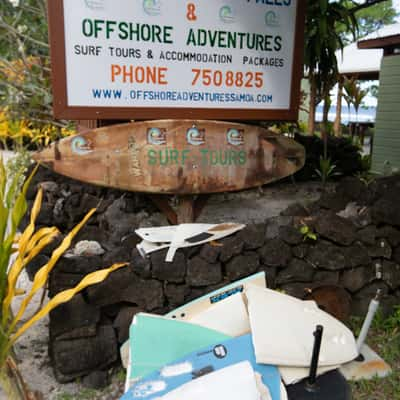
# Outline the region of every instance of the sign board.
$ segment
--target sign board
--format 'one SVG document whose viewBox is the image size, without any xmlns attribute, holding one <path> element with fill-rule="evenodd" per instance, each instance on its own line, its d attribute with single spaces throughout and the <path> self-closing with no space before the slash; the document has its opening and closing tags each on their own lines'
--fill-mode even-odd
<svg viewBox="0 0 400 400">
<path fill-rule="evenodd" d="M 228 122 L 201 120 L 158 120 L 120 124 L 96 129 L 66 138 L 33 155 L 35 160 L 49 166 L 56 172 L 92 184 L 139 192 L 173 194 L 195 194 L 234 191 L 263 185 L 291 175 L 303 167 L 305 159 L 304 148 L 293 139 L 272 133 L 266 129 L 258 126 Z"/>
<path fill-rule="evenodd" d="M 188 0 L 49 0 L 49 24 L 53 72 L 54 108 L 56 117 L 70 119 L 126 119 L 173 118 L 293 120 L 297 118 L 300 81 L 302 71 L 304 0 Z"/>
</svg>

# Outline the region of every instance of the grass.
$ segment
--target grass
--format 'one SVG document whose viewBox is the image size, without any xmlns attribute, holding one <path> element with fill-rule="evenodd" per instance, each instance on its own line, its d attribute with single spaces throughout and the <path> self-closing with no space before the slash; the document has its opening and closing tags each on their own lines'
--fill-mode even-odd
<svg viewBox="0 0 400 400">
<path fill-rule="evenodd" d="M 380 314 L 375 319 L 367 341 L 370 347 L 378 353 L 392 368 L 392 374 L 385 378 L 375 378 L 371 380 L 366 380 L 352 383 L 353 400 L 400 400 L 400 307 L 398 307 L 393 315 L 385 320 Z M 361 324 L 360 321 L 355 321 L 355 331 L 357 334 Z"/>
</svg>

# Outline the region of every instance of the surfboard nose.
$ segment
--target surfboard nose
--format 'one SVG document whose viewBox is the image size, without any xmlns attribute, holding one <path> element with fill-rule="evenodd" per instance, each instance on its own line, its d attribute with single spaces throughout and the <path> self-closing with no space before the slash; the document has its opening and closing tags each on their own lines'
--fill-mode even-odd
<svg viewBox="0 0 400 400">
<path fill-rule="evenodd" d="M 53 144 L 48 147 L 42 150 L 32 153 L 31 156 L 34 161 L 42 163 L 48 163 L 53 161 L 56 159 L 55 154 L 54 146 Z"/>
</svg>

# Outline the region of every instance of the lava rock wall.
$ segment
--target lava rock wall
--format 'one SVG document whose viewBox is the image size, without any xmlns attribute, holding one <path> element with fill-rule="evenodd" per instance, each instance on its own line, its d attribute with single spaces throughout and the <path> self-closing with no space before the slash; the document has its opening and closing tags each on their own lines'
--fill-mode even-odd
<svg viewBox="0 0 400 400">
<path fill-rule="evenodd" d="M 56 225 L 65 233 L 92 207 L 98 207 L 96 213 L 74 241 L 95 240 L 105 249 L 104 255 L 63 257 L 52 272 L 49 283 L 49 296 L 53 297 L 62 290 L 73 287 L 87 274 L 117 262 L 129 262 L 128 266 L 112 273 L 104 282 L 86 289 L 70 301 L 51 312 L 49 349 L 57 380 L 66 382 L 93 372 L 106 369 L 119 362 L 119 347 L 128 337 L 130 324 L 134 315 L 141 311 L 163 314 L 189 301 L 238 279 L 260 271 L 265 271 L 269 287 L 282 289 L 289 294 L 301 298 L 309 298 L 321 288 L 338 289 L 341 297 L 332 299 L 343 314 L 364 315 L 371 299 L 379 288 L 382 293 L 382 312 L 389 314 L 400 298 L 400 177 L 381 178 L 368 186 L 354 178 L 345 178 L 338 184 L 336 191 L 326 193 L 315 203 L 307 205 L 295 204 L 278 216 L 261 223 L 248 225 L 243 231 L 215 243 L 179 250 L 172 263 L 164 262 L 166 251 L 155 252 L 147 260 L 141 257 L 135 247 L 139 240 L 133 231 L 139 227 L 166 225 L 167 221 L 140 195 L 97 188 L 54 175 L 43 169 L 36 175 L 29 198 L 32 202 L 38 184 L 43 187 L 45 194 L 38 225 Z M 56 242 L 28 266 L 31 276 L 48 259 Z M 301 227 L 307 227 L 308 235 L 300 232 Z"/>
</svg>

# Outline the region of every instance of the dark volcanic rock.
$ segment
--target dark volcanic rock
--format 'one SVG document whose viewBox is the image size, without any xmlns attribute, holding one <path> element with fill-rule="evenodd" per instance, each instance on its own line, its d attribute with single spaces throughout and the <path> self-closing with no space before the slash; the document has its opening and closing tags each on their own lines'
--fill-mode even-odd
<svg viewBox="0 0 400 400">
<path fill-rule="evenodd" d="M 57 264 L 57 273 L 60 272 L 75 274 L 80 274 L 85 275 L 100 269 L 103 267 L 103 260 L 101 256 L 65 256 L 61 257 Z"/>
<path fill-rule="evenodd" d="M 68 216 L 69 220 L 74 223 L 80 221 L 84 215 L 85 215 L 88 210 L 82 210 L 80 207 L 80 203 L 81 195 L 78 193 L 74 193 L 76 194 L 72 194 L 65 199 L 64 208 L 63 206 L 64 211 Z M 51 225 L 47 223 L 46 223 L 46 225 Z"/>
<path fill-rule="evenodd" d="M 210 263 L 216 263 L 221 252 L 221 247 L 219 246 L 212 245 L 208 243 L 202 246 L 200 252 L 200 257 L 206 261 Z"/>
<path fill-rule="evenodd" d="M 302 217 L 306 217 L 310 215 L 310 210 L 303 205 L 299 203 L 296 203 L 291 205 L 285 210 L 280 213 L 281 216 L 285 216 Z"/>
<path fill-rule="evenodd" d="M 358 231 L 357 236 L 358 240 L 362 242 L 367 245 L 374 245 L 376 237 L 377 237 L 378 231 L 376 227 L 372 225 L 371 225 Z"/>
<path fill-rule="evenodd" d="M 176 283 L 180 283 L 184 282 L 185 278 L 186 268 L 186 260 L 185 256 L 182 251 L 177 251 L 172 262 L 166 262 L 165 259 L 167 251 L 163 249 L 162 251 L 158 251 L 151 254 L 152 272 L 152 277 L 159 280 L 163 280 Z"/>
<path fill-rule="evenodd" d="M 140 279 L 139 280 L 137 276 L 123 291 L 121 297 L 121 301 L 136 304 L 144 310 L 148 311 L 152 311 L 156 309 L 164 307 L 164 296 L 163 287 L 162 283 L 156 280 L 148 280 Z"/>
<path fill-rule="evenodd" d="M 325 238 L 342 245 L 349 245 L 356 240 L 356 230 L 354 224 L 348 220 L 344 218 L 340 217 L 333 213 L 322 213 L 317 219 L 315 223 L 315 228 L 319 235 Z"/>
<path fill-rule="evenodd" d="M 119 246 L 108 251 L 103 255 L 103 265 L 108 267 L 109 266 L 115 263 L 129 263 L 131 258 L 131 249 L 130 249 L 126 247 Z"/>
<path fill-rule="evenodd" d="M 116 336 L 113 327 L 109 326 L 99 326 L 96 336 L 71 340 L 56 340 L 50 342 L 50 353 L 54 366 L 54 370 L 56 378 L 59 382 L 64 383 L 71 381 L 76 378 L 86 375 L 91 371 L 104 369 L 110 366 L 118 360 L 118 349 Z"/>
<path fill-rule="evenodd" d="M 340 273 L 339 271 L 335 271 L 317 270 L 315 274 L 314 273 L 313 281 L 315 285 L 336 285 L 339 283 Z"/>
<path fill-rule="evenodd" d="M 378 289 L 381 290 L 381 294 L 383 297 L 387 295 L 389 291 L 389 289 L 385 282 L 379 281 L 374 281 L 363 288 L 355 294 L 355 298 L 367 298 L 370 300 L 375 297 L 376 294 Z"/>
<path fill-rule="evenodd" d="M 268 240 L 277 238 L 279 234 L 279 230 L 281 226 L 283 226 L 292 225 L 293 221 L 293 217 L 289 216 L 280 216 L 276 217 L 269 218 L 266 225 L 265 238 Z"/>
<path fill-rule="evenodd" d="M 260 268 L 265 272 L 267 287 L 271 289 L 276 289 L 276 278 L 278 273 L 278 269 L 277 267 L 265 266 L 265 265 Z"/>
<path fill-rule="evenodd" d="M 348 202 L 348 198 L 336 193 L 324 193 L 321 197 L 317 202 L 318 206 L 324 209 L 330 210 L 334 212 L 338 212 L 344 209 L 345 209 L 346 206 Z"/>
<path fill-rule="evenodd" d="M 294 257 L 301 258 L 301 259 L 305 258 L 308 253 L 309 249 L 309 245 L 305 243 L 300 244 L 300 245 L 292 247 L 292 252 Z"/>
<path fill-rule="evenodd" d="M 341 278 L 341 284 L 347 289 L 351 292 L 356 292 L 371 282 L 375 277 L 375 272 L 372 266 L 366 267 L 360 267 L 347 270 L 344 271 Z"/>
<path fill-rule="evenodd" d="M 358 243 L 346 248 L 346 252 L 347 266 L 354 268 L 363 265 L 367 265 L 371 263 L 371 259 L 368 253 L 368 249 L 363 245 L 359 243 Z"/>
<path fill-rule="evenodd" d="M 303 236 L 300 231 L 293 226 L 288 225 L 290 226 L 281 226 L 279 230 L 279 238 L 285 242 L 290 245 L 298 245 L 303 242 Z"/>
<path fill-rule="evenodd" d="M 88 298 L 91 304 L 102 306 L 113 304 L 124 301 L 122 297 L 125 289 L 128 288 L 136 283 L 138 279 L 129 266 L 117 270 L 112 273 L 101 283 L 91 286 L 86 289 Z"/>
<path fill-rule="evenodd" d="M 53 208 L 52 204 L 47 203 L 43 203 L 40 210 L 39 214 L 36 220 L 36 225 L 52 226 L 54 225 Z"/>
<path fill-rule="evenodd" d="M 400 208 L 398 204 L 400 196 L 400 187 L 390 187 L 387 191 L 381 193 L 381 198 L 375 202 L 372 208 L 372 215 L 373 219 L 376 224 L 383 223 L 396 226 L 400 226 Z"/>
<path fill-rule="evenodd" d="M 82 385 L 87 388 L 92 389 L 99 390 L 105 388 L 109 383 L 109 376 L 107 371 L 104 371 L 96 370 L 83 377 L 82 381 Z"/>
<path fill-rule="evenodd" d="M 81 337 L 92 336 L 96 334 L 96 327 L 100 319 L 100 312 L 99 308 L 86 303 L 81 294 L 76 294 L 69 302 L 62 304 L 50 312 L 50 333 L 51 337 L 56 338 L 60 337 L 65 338 L 77 338 Z"/>
<path fill-rule="evenodd" d="M 397 229 L 391 226 L 387 225 L 379 229 L 377 233 L 377 237 L 387 239 L 390 244 L 394 247 L 397 247 L 400 243 L 400 230 Z"/>
<path fill-rule="evenodd" d="M 306 260 L 316 267 L 331 270 L 340 270 L 346 267 L 346 261 L 345 252 L 344 248 L 334 245 L 327 241 L 319 240 L 315 245 L 311 247 L 308 255 L 306 256 Z"/>
<path fill-rule="evenodd" d="M 287 283 L 294 282 L 309 282 L 312 280 L 314 273 L 314 268 L 308 263 L 300 259 L 293 258 L 289 263 L 289 265 L 278 273 L 276 280 L 277 284 L 280 285 Z"/>
<path fill-rule="evenodd" d="M 385 259 L 382 266 L 383 270 L 383 279 L 388 285 L 391 289 L 396 289 L 400 287 L 400 265 L 386 260 Z"/>
<path fill-rule="evenodd" d="M 340 181 L 336 188 L 336 193 L 343 198 L 347 200 L 347 202 L 355 201 L 359 202 L 361 200 L 366 196 L 367 192 L 367 188 L 364 182 L 359 179 L 355 177 L 346 177 Z"/>
<path fill-rule="evenodd" d="M 357 298 L 353 297 L 352 304 L 351 313 L 355 316 L 359 316 L 365 318 L 368 311 L 370 302 L 373 296 L 371 297 L 367 297 Z M 380 313 L 381 313 L 383 318 L 386 318 L 393 314 L 394 307 L 398 305 L 398 296 L 385 295 L 381 298 L 379 308 Z"/>
<path fill-rule="evenodd" d="M 247 250 L 254 250 L 262 247 L 265 241 L 265 237 L 266 225 L 264 224 L 250 224 L 245 227 L 242 231 L 240 231 L 238 235 L 240 236 L 244 243 L 244 248 Z"/>
<path fill-rule="evenodd" d="M 399 264 L 400 264 L 400 247 L 396 247 L 393 253 L 393 257 L 392 255 L 393 261 L 394 261 Z"/>
<path fill-rule="evenodd" d="M 39 269 L 43 266 L 49 261 L 49 257 L 43 254 L 39 254 L 24 268 L 27 272 L 30 281 L 33 281 L 35 275 Z"/>
<path fill-rule="evenodd" d="M 261 263 L 266 265 L 271 266 L 281 267 L 286 266 L 292 257 L 291 247 L 286 244 L 286 243 L 279 239 L 272 239 L 267 242 L 259 251 L 261 259 Z"/>
<path fill-rule="evenodd" d="M 49 283 L 49 298 L 54 297 L 58 293 L 64 290 L 72 288 L 75 286 L 83 279 L 84 275 L 80 274 L 75 274 L 52 271 L 54 272 L 50 274 Z"/>
<path fill-rule="evenodd" d="M 133 318 L 137 313 L 142 311 L 142 309 L 138 307 L 124 307 L 119 310 L 118 314 L 113 323 L 113 326 L 116 330 L 118 334 L 118 343 L 124 343 L 129 337 L 129 329 L 132 322 Z"/>
<path fill-rule="evenodd" d="M 392 255 L 392 249 L 390 245 L 386 239 L 380 239 L 376 241 L 374 246 L 369 246 L 368 249 L 368 253 L 370 257 L 375 258 L 381 258 L 390 259 Z"/>
<path fill-rule="evenodd" d="M 192 286 L 205 286 L 219 283 L 222 279 L 221 263 L 212 264 L 207 262 L 199 257 L 195 257 L 188 261 L 187 276 L 187 283 Z"/>
<path fill-rule="evenodd" d="M 169 304 L 176 307 L 181 305 L 185 303 L 185 298 L 189 295 L 190 289 L 188 286 L 184 285 L 178 285 L 170 283 L 166 283 L 164 291 Z"/>
<path fill-rule="evenodd" d="M 220 241 L 223 245 L 221 248 L 220 259 L 222 262 L 226 262 L 230 260 L 233 256 L 238 255 L 241 253 L 244 247 L 244 243 L 241 237 L 237 234 L 236 235 L 226 238 Z"/>
<path fill-rule="evenodd" d="M 135 247 L 132 251 L 131 255 L 131 259 L 130 266 L 136 274 L 142 278 L 147 279 L 151 278 L 152 274 L 152 270 L 150 260 L 147 258 L 143 258 L 140 254 L 139 252 Z"/>
<path fill-rule="evenodd" d="M 73 244 L 75 244 L 81 241 L 86 240 L 95 241 L 99 243 L 105 249 L 109 248 L 109 241 L 110 239 L 108 233 L 97 226 L 89 225 L 84 225 L 78 233 L 74 239 Z"/>
<path fill-rule="evenodd" d="M 237 256 L 230 260 L 225 266 L 226 274 L 229 280 L 233 281 L 238 279 L 249 275 L 257 271 L 260 265 L 259 260 L 259 255 L 255 252 L 245 252 L 243 255 Z"/>
</svg>

